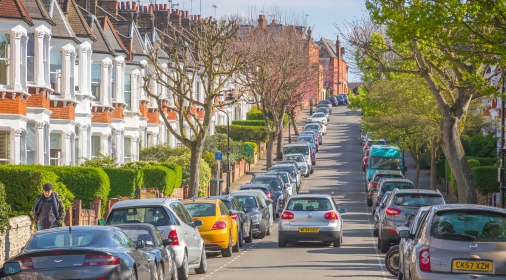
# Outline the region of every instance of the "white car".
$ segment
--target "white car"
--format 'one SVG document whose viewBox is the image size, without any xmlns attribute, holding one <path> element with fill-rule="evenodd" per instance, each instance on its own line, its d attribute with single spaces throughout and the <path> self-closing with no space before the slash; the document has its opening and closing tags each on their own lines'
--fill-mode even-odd
<svg viewBox="0 0 506 280">
<path fill-rule="evenodd" d="M 314 113 L 310 118 L 307 118 L 306 123 L 311 123 L 315 122 L 320 121 L 325 125 L 327 125 L 328 122 L 325 114 L 324 113 L 316 112 L 318 113 Z"/>
<path fill-rule="evenodd" d="M 319 120 L 310 120 L 313 122 L 309 122 L 310 118 L 309 117 L 306 121 L 306 125 L 307 126 L 311 124 L 317 124 L 321 127 L 320 128 L 322 135 L 325 135 L 326 133 L 326 129 L 327 125 L 323 123 L 321 119 Z M 304 130 L 306 130 L 306 127 L 305 128 Z M 321 144 L 323 143 L 318 143 Z"/>
<path fill-rule="evenodd" d="M 311 169 L 309 165 L 310 164 L 310 160 L 309 159 L 309 163 L 302 154 L 286 154 L 288 155 L 283 155 L 283 161 L 295 161 L 302 175 L 306 176 L 304 177 L 309 177 Z"/>
</svg>

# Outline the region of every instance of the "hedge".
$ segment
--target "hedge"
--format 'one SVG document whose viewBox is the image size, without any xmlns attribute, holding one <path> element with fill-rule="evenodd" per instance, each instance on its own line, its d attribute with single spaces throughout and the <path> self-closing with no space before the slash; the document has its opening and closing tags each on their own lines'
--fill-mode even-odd
<svg viewBox="0 0 506 280">
<path fill-rule="evenodd" d="M 11 211 L 11 206 L 7 203 L 6 198 L 5 186 L 0 181 L 0 233 L 4 234 L 5 230 L 6 230 L 10 228 L 9 216 Z"/>
<path fill-rule="evenodd" d="M 183 182 L 188 183 L 191 174 L 190 165 L 190 157 L 192 156 L 188 153 L 183 155 L 170 157 L 166 161 L 180 165 L 182 169 L 183 178 Z M 206 161 L 202 160 L 200 165 L 199 192 L 199 196 L 205 195 L 205 191 L 210 181 L 211 177 L 211 169 L 208 165 Z"/>
<path fill-rule="evenodd" d="M 482 195 L 499 191 L 499 182 L 497 182 L 497 177 L 498 171 L 497 167 L 491 166 L 478 166 L 471 169 L 473 174 L 477 190 L 479 190 Z"/>
<path fill-rule="evenodd" d="M 167 162 L 160 162 L 159 165 L 164 167 L 167 168 L 169 179 L 167 187 L 164 191 L 164 194 L 170 196 L 176 186 L 176 172 L 171 168 L 172 166 Z"/>
<path fill-rule="evenodd" d="M 230 125 L 230 138 L 236 141 L 256 141 L 267 142 L 269 138 L 265 127 L 253 126 L 246 126 Z M 227 125 L 216 125 L 216 133 L 227 133 Z"/>
<path fill-rule="evenodd" d="M 498 166 L 499 162 L 499 159 L 497 158 L 476 157 L 475 157 L 467 157 L 468 161 L 472 159 L 473 159 L 478 161 L 480 166 Z"/>
<path fill-rule="evenodd" d="M 174 173 L 173 171 L 166 167 L 159 165 L 154 165 L 150 166 L 146 166 L 141 169 L 143 176 L 143 188 L 156 188 L 162 191 L 167 195 L 172 194 L 173 189 L 170 187 L 175 185 L 169 181 L 171 180 L 170 173 Z"/>
<path fill-rule="evenodd" d="M 254 108 L 247 112 L 247 113 L 246 117 L 247 121 L 260 121 L 264 122 L 264 118 L 265 119 L 261 110 Z M 289 117 L 288 114 L 285 113 L 283 117 L 283 127 L 287 127 L 289 121 Z M 268 118 L 270 119 L 270 123 L 272 120 L 272 116 L 269 115 Z M 236 124 L 234 122 L 234 120 L 232 124 Z M 265 123 L 262 124 L 265 126 Z"/>
<path fill-rule="evenodd" d="M 182 168 L 180 165 L 170 162 L 163 162 L 159 164 L 161 164 L 166 167 L 170 169 L 174 172 L 175 176 L 174 183 L 174 188 L 179 188 L 182 186 L 183 174 Z"/>
<path fill-rule="evenodd" d="M 265 121 L 263 120 L 233 120 L 232 123 L 232 125 L 245 126 L 260 126 L 265 127 Z M 272 125 L 272 121 L 269 121 L 269 124 Z"/>
<path fill-rule="evenodd" d="M 258 144 L 255 142 L 254 142 L 247 141 L 243 142 L 243 150 L 245 150 L 246 146 L 247 145 L 253 146 L 252 147 L 254 151 L 254 153 L 257 153 L 258 155 L 259 151 Z"/>
<path fill-rule="evenodd" d="M 109 198 L 126 197 L 131 198 L 135 198 L 136 189 L 139 179 L 141 172 L 137 170 L 133 169 L 125 168 L 102 168 L 109 178 L 110 186 Z"/>
<path fill-rule="evenodd" d="M 11 216 L 28 215 L 32 216 L 32 209 L 38 195 L 42 194 L 43 191 L 42 187 L 44 184 L 49 183 L 53 185 L 53 189 L 61 198 L 64 204 L 65 209 L 70 209 L 74 195 L 66 186 L 59 181 L 59 177 L 53 172 L 40 168 L 42 166 L 30 165 L 4 165 L 0 167 L 0 181 L 5 185 L 6 199 L 11 208 Z"/>
</svg>

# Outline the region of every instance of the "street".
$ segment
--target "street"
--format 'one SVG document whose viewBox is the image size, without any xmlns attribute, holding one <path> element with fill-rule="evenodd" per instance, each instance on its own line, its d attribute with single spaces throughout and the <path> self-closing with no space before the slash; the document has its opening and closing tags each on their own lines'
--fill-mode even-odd
<svg viewBox="0 0 506 280">
<path fill-rule="evenodd" d="M 301 193 L 315 193 L 332 194 L 339 207 L 347 209 L 347 213 L 343 214 L 344 224 L 344 235 L 342 248 L 335 248 L 319 243 L 289 243 L 286 248 L 278 248 L 277 241 L 277 222 L 271 227 L 271 235 L 261 240 L 255 239 L 253 243 L 244 245 L 239 253 L 227 258 L 215 255 L 208 255 L 208 273 L 204 275 L 192 275 L 190 279 L 313 279 L 353 277 L 355 279 L 393 279 L 384 266 L 384 255 L 380 254 L 376 248 L 376 238 L 372 237 L 373 221 L 369 208 L 365 204 L 363 172 L 360 167 L 361 161 L 361 146 L 359 140 L 359 112 L 353 112 L 344 106 L 334 107 L 326 135 L 317 157 L 317 163 L 314 174 L 304 180 L 301 187 Z"/>
</svg>

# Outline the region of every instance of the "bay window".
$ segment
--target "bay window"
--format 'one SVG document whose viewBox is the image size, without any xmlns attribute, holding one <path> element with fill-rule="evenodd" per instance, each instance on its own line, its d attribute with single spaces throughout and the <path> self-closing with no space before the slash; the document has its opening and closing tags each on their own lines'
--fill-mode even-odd
<svg viewBox="0 0 506 280">
<path fill-rule="evenodd" d="M 116 67 L 114 62 L 113 61 L 111 68 L 110 74 L 111 84 L 111 90 L 110 88 L 111 96 L 112 100 L 116 101 L 116 96 L 115 81 Z"/>
<path fill-rule="evenodd" d="M 0 33 L 0 85 L 10 85 L 10 34 Z"/>
<path fill-rule="evenodd" d="M 124 140 L 124 153 L 123 151 L 124 157 L 124 163 L 130 162 L 132 160 L 131 157 L 131 138 L 127 137 L 125 137 Z"/>
<path fill-rule="evenodd" d="M 94 159 L 99 155 L 100 151 L 100 143 L 101 137 L 99 136 L 93 135 L 91 138 L 91 159 Z"/>
<path fill-rule="evenodd" d="M 58 50 L 51 50 L 50 55 L 50 84 L 52 89 L 58 94 L 60 94 L 62 90 L 61 87 L 61 82 L 62 60 L 62 52 Z"/>
<path fill-rule="evenodd" d="M 91 72 L 92 78 L 91 85 L 92 95 L 97 99 L 94 101 L 100 101 L 101 77 L 102 78 L 101 64 L 99 64 L 94 63 L 91 67 Z"/>
<path fill-rule="evenodd" d="M 132 108 L 132 98 L 131 79 L 131 75 L 129 74 L 125 74 L 124 77 L 124 98 L 126 105 L 125 109 L 127 109 L 131 110 Z"/>
<path fill-rule="evenodd" d="M 35 123 L 28 122 L 26 127 L 27 132 L 26 139 L 26 146 L 27 158 L 26 162 L 27 164 L 31 164 L 35 163 L 35 153 L 37 148 L 36 147 L 36 127 Z"/>
<path fill-rule="evenodd" d="M 10 163 L 10 132 L 8 131 L 0 131 L 0 164 L 6 164 Z"/>
<path fill-rule="evenodd" d="M 27 81 L 33 82 L 34 80 L 35 59 L 35 47 L 34 34 L 32 33 L 28 33 L 27 52 Z"/>
<path fill-rule="evenodd" d="M 60 166 L 61 165 L 62 155 L 62 134 L 58 133 L 51 133 L 50 136 L 50 165 Z"/>
</svg>

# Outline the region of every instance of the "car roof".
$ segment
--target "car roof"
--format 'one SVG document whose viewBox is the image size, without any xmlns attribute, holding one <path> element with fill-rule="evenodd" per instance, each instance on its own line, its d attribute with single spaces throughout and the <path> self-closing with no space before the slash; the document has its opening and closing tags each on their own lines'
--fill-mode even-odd
<svg viewBox="0 0 506 280">
<path fill-rule="evenodd" d="M 412 181 L 408 179 L 396 178 L 383 178 L 379 179 L 382 180 L 384 182 L 406 182 L 413 183 Z"/>
<path fill-rule="evenodd" d="M 180 201 L 184 204 L 202 203 L 211 204 L 215 204 L 217 203 L 219 199 L 211 199 L 201 198 L 197 198 L 195 199 L 187 199 Z"/>
<path fill-rule="evenodd" d="M 506 214 L 506 209 L 498 208 L 498 207 L 482 205 L 474 204 L 440 204 L 442 205 L 437 205 L 431 206 L 433 211 L 454 210 L 468 210 L 466 209 L 473 210 L 481 210 L 492 211 L 504 214 L 505 212 Z"/>
<path fill-rule="evenodd" d="M 397 175 L 398 174 L 402 175 L 402 171 L 392 170 L 377 170 L 376 169 L 375 174 L 393 174 Z"/>
<path fill-rule="evenodd" d="M 263 174 L 261 175 L 253 177 L 255 178 L 255 179 L 264 177 L 271 178 L 281 179 L 277 176 L 279 175 L 273 174 Z"/>
<path fill-rule="evenodd" d="M 442 194 L 437 190 L 418 189 L 400 189 L 396 188 L 392 191 L 396 194 L 409 194 L 413 193 L 428 194 Z"/>
<path fill-rule="evenodd" d="M 240 194 L 257 194 L 257 196 L 264 200 L 268 198 L 262 190 L 256 189 L 252 189 L 250 190 L 237 190 L 232 192 L 231 194 L 235 194 L 233 193 Z"/>
<path fill-rule="evenodd" d="M 269 187 L 269 184 L 253 183 L 246 183 L 248 184 L 244 184 L 239 187 L 241 187 L 245 186 L 250 187 Z"/>
<path fill-rule="evenodd" d="M 291 144 L 284 144 L 283 147 L 287 147 L 300 146 L 305 146 L 309 147 L 309 144 L 305 143 L 293 143 Z"/>
<path fill-rule="evenodd" d="M 219 196 L 209 196 L 202 199 L 215 200 L 231 200 L 233 197 L 230 195 L 223 195 Z"/>
<path fill-rule="evenodd" d="M 296 194 L 298 195 L 294 195 L 290 196 L 290 199 L 299 198 L 330 198 L 328 199 L 333 198 L 329 195 L 323 194 Z"/>
<path fill-rule="evenodd" d="M 152 198 L 150 199 L 135 199 L 122 201 L 118 202 L 113 205 L 112 209 L 119 208 L 133 207 L 152 206 L 160 206 L 169 204 L 175 201 L 179 201 L 178 199 L 172 198 Z"/>
<path fill-rule="evenodd" d="M 297 154 L 291 153 L 293 154 L 285 154 L 282 156 L 303 156 L 303 154 L 299 154 L 301 153 Z"/>
</svg>

